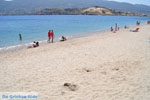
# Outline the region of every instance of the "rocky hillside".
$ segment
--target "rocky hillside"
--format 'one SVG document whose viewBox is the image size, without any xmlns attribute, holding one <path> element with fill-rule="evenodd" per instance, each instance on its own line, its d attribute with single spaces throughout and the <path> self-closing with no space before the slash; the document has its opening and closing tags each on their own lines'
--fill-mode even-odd
<svg viewBox="0 0 150 100">
<path fill-rule="evenodd" d="M 40 15 L 110 15 L 125 16 L 147 16 L 149 15 L 134 13 L 122 12 L 113 10 L 111 9 L 101 7 L 95 6 L 96 7 L 84 8 L 58 8 L 54 9 L 56 8 L 50 9 L 52 8 L 48 9 L 44 9 L 37 12 L 31 14 Z"/>
<path fill-rule="evenodd" d="M 112 10 L 106 8 L 94 7 L 89 7 L 91 8 L 82 9 L 81 12 L 82 13 L 90 14 L 99 15 L 112 15 L 113 14 Z"/>
</svg>

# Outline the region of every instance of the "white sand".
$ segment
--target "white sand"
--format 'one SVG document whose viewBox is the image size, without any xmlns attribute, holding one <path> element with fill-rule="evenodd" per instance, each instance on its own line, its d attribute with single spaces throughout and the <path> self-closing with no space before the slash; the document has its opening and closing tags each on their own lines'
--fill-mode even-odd
<svg viewBox="0 0 150 100">
<path fill-rule="evenodd" d="M 19 50 L 17 51 L 2 53 L 0 53 L 0 92 L 37 92 L 39 95 L 38 100 L 150 100 L 150 42 L 147 42 L 148 37 L 150 37 L 150 25 L 144 25 L 140 27 L 140 32 L 129 32 L 129 29 L 121 30 L 116 33 L 112 33 L 108 32 L 103 34 L 99 34 L 75 39 L 64 42 L 59 42 L 57 43 L 44 45 L 37 48 Z M 77 85 L 77 91 L 72 91 L 62 85 L 65 83 L 71 83 Z M 90 72 L 85 71 L 89 70 Z"/>
</svg>

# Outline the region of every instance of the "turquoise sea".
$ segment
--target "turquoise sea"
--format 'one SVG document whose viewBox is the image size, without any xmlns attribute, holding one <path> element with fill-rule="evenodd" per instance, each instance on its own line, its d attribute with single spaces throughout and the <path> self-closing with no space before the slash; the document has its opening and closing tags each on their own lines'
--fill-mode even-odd
<svg viewBox="0 0 150 100">
<path fill-rule="evenodd" d="M 56 41 L 57 40 L 63 35 L 69 38 L 77 37 L 86 35 L 89 33 L 93 33 L 97 31 L 101 31 L 110 29 L 111 26 L 115 27 L 115 23 L 117 23 L 119 27 L 123 27 L 125 25 L 129 26 L 137 24 L 136 23 L 136 21 L 140 21 L 142 25 L 143 24 L 146 24 L 147 20 L 150 20 L 150 18 L 148 17 L 139 17 L 119 16 L 106 16 L 88 15 L 28 15 L 24 16 L 0 16 L 0 50 L 2 50 L 20 47 L 31 43 L 34 41 L 45 41 L 48 39 L 47 35 L 49 28 L 50 30 L 53 29 L 54 31 Z M 20 32 L 22 34 L 23 40 L 21 41 L 19 40 L 19 36 Z"/>
</svg>

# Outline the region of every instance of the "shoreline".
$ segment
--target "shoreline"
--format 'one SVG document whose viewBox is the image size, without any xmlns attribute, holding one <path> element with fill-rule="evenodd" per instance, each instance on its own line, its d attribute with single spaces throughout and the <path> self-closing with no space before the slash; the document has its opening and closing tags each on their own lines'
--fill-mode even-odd
<svg viewBox="0 0 150 100">
<path fill-rule="evenodd" d="M 8 52 L 15 51 L 23 49 L 28 49 L 29 46 L 32 46 L 33 42 L 29 42 L 29 43 L 18 44 L 9 46 L 3 47 L 0 48 L 0 53 Z M 102 29 L 104 30 L 100 30 L 85 32 L 88 34 L 82 33 L 81 35 L 77 36 L 78 35 L 72 36 L 66 36 L 70 38 L 67 38 L 67 41 L 74 39 L 85 37 L 91 36 L 94 35 L 104 34 L 110 32 L 110 29 Z M 41 40 L 40 42 L 39 40 L 40 46 L 48 44 L 52 44 L 54 43 L 47 43 L 47 40 Z M 55 43 L 59 42 L 61 41 L 59 41 L 61 37 L 57 37 L 54 42 L 55 45 Z M 133 28 L 137 26 L 135 25 L 132 25 L 128 27 Z M 120 26 L 120 30 L 123 30 L 125 28 L 121 27 Z M 147 24 L 142 24 L 139 26 L 145 25 Z"/>
<path fill-rule="evenodd" d="M 97 32 L 98 34 L 100 31 L 98 30 L 105 30 L 103 29 L 109 30 L 110 27 L 115 25 L 115 23 L 118 23 L 119 26 L 129 25 L 133 25 L 134 26 L 138 18 L 144 25 L 148 19 L 149 18 L 129 17 L 120 17 L 116 16 L 112 17 L 110 16 L 106 16 L 106 18 L 102 16 L 93 16 L 95 17 L 89 16 L 74 16 L 70 17 L 71 19 L 72 20 L 73 20 L 72 18 L 79 18 L 79 20 L 76 20 L 75 23 L 75 27 L 74 29 L 74 24 L 71 24 L 70 29 L 66 29 L 68 28 L 64 25 L 64 27 L 62 26 L 57 25 L 57 19 L 61 19 L 61 17 L 64 17 L 66 22 L 69 24 L 69 19 L 70 21 L 69 16 L 57 16 L 55 20 L 56 25 L 55 25 L 55 23 L 53 28 L 50 29 L 54 29 L 56 36 L 56 38 L 58 38 L 63 35 L 71 37 L 72 36 L 79 37 L 86 36 L 86 34 L 89 34 Z M 47 35 L 48 25 L 44 26 L 44 24 L 42 25 L 43 27 L 36 31 L 35 29 L 36 24 L 40 26 L 40 24 L 36 23 L 41 18 L 42 24 L 44 21 L 48 21 L 51 19 L 55 18 L 55 16 L 43 17 L 38 16 L 40 17 L 33 16 L 33 18 L 38 19 L 37 21 L 36 19 L 34 24 L 33 22 L 33 26 L 27 25 L 27 26 L 31 26 L 27 28 L 26 25 L 24 26 L 23 22 L 20 22 L 23 24 L 21 29 L 19 29 L 15 26 L 12 28 L 16 28 L 16 32 L 12 29 L 8 30 L 11 33 L 8 33 L 4 31 L 2 31 L 1 43 L 0 48 L 1 49 L 0 52 L 3 51 L 7 50 L 8 47 L 10 49 L 13 48 L 15 49 L 15 45 L 19 49 L 33 42 L 34 41 L 44 41 L 48 39 Z M 26 19 L 30 19 L 30 18 L 30 17 L 21 16 L 23 17 L 15 17 L 12 19 L 20 19 L 24 20 Z M 23 39 L 24 40 L 20 41 L 19 42 L 18 33 L 22 33 Z M 92 23 L 88 25 L 87 26 L 86 21 L 91 18 L 94 18 L 88 23 Z M 111 19 L 111 21 L 108 21 L 107 23 L 107 17 Z M 88 18 L 85 20 L 81 20 L 81 22 L 80 22 L 80 17 L 81 19 Z M 6 17 L 6 19 L 10 19 L 12 17 Z M 82 29 L 82 24 L 79 23 L 82 23 L 83 23 L 83 27 Z M 25 45 L 23 46 L 19 45 L 21 44 Z M 7 30 L 7 29 L 4 28 L 3 30 Z M 118 21 L 119 17 L 120 19 L 120 21 Z M 2 51 L 2 48 L 6 48 L 4 49 Z M 117 20 L 113 20 L 113 19 L 117 19 Z M 3 25 L 6 27 L 8 27 L 4 25 L 6 24 Z M 48 24 L 48 23 L 49 22 L 45 23 Z M 53 23 L 52 21 L 51 25 Z M 54 27 L 56 26 L 57 26 L 59 27 Z M 31 31 L 32 29 L 33 31 L 33 32 Z M 103 32 L 103 31 L 101 32 L 102 34 Z M 31 16 L 31 20 L 32 18 Z M 102 19 L 102 23 L 101 21 Z M 12 22 L 11 24 L 13 24 Z M 63 25 L 62 23 L 61 25 Z M 4 18 L 5 20 L 5 17 Z M 3 21 L 3 18 L 2 19 Z M 95 18 L 97 19 L 94 19 Z M 93 23 L 94 22 L 96 23 Z M 81 33 L 81 36 L 80 35 Z"/>
<path fill-rule="evenodd" d="M 32 46 L 33 42 L 27 42 L 29 43 L 18 44 L 9 46 L 3 47 L 0 48 L 0 53 L 12 51 L 15 51 L 23 49 L 28 49 L 29 46 Z M 72 36 L 65 36 L 67 37 L 67 41 L 74 39 L 79 38 L 85 37 L 97 34 L 102 34 L 106 32 L 109 32 L 108 29 L 102 29 L 104 30 L 99 30 L 95 31 L 85 32 L 88 34 L 82 33 L 80 34 L 82 35 L 76 36 L 78 35 Z M 41 43 L 40 44 L 40 46 L 48 44 L 52 44 L 54 43 L 48 43 L 47 40 L 42 40 L 37 42 Z M 55 43 L 60 42 L 60 38 L 62 37 L 59 37 L 55 38 L 54 45 Z"/>
</svg>

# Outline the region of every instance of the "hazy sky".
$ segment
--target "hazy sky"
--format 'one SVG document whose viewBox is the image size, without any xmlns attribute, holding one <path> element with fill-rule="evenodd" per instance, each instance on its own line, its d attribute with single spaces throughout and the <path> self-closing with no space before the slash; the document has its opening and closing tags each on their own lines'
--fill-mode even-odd
<svg viewBox="0 0 150 100">
<path fill-rule="evenodd" d="M 115 1 L 122 2 L 126 2 L 134 4 L 141 4 L 150 5 L 150 0 L 107 0 L 110 1 Z"/>
<path fill-rule="evenodd" d="M 150 7 L 150 0 L 107 0 L 110 1 L 114 1 L 121 2 L 125 2 L 135 4 L 140 4 L 149 5 Z M 14 1 L 12 0 L 3 0 L 6 1 Z M 37 1 L 38 1 L 39 0 L 37 0 Z"/>
</svg>

